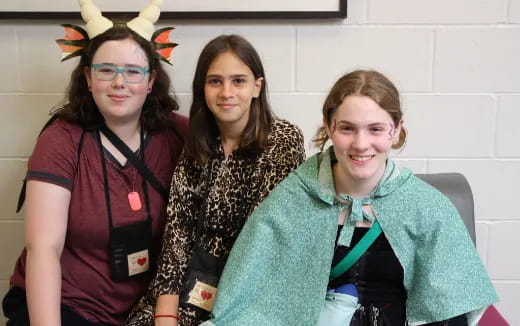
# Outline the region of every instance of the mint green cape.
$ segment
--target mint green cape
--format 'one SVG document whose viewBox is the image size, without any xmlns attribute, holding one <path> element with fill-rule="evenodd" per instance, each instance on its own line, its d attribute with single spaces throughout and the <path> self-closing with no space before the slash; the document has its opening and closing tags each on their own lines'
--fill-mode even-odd
<svg viewBox="0 0 520 326">
<path fill-rule="evenodd" d="M 219 285 L 212 320 L 201 325 L 232 326 L 236 325 L 261 326 L 316 325 L 324 299 L 330 271 L 339 213 L 346 208 L 352 217 L 361 206 L 355 199 L 353 203 L 338 200 L 335 193 L 331 167 L 333 152 L 331 147 L 326 152 L 317 154 L 309 159 L 277 186 L 253 213 L 240 233 L 229 258 Z M 410 326 L 444 320 L 467 313 L 469 325 L 474 325 L 486 307 L 498 300 L 496 293 L 459 214 L 449 199 L 432 187 L 413 175 L 409 169 L 399 167 L 388 159 L 384 177 L 369 199 L 385 235 L 404 269 L 404 285 L 407 291 L 406 314 Z M 341 232 L 339 242 L 348 246 L 356 223 L 350 217 Z"/>
</svg>

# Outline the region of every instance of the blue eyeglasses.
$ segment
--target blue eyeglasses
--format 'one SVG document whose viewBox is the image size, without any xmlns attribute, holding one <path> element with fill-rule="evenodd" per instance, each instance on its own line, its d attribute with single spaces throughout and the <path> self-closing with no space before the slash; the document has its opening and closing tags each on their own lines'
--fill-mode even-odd
<svg viewBox="0 0 520 326">
<path fill-rule="evenodd" d="M 149 72 L 148 68 L 136 67 L 127 67 L 119 68 L 114 65 L 110 64 L 92 64 L 91 66 L 94 70 L 97 79 L 105 81 L 111 81 L 115 79 L 118 73 L 122 75 L 124 80 L 128 83 L 135 83 L 133 84 L 141 83 Z"/>
</svg>

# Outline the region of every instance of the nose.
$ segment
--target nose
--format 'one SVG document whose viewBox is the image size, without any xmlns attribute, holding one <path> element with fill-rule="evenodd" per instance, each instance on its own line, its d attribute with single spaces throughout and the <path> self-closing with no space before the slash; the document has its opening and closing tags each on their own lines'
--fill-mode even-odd
<svg viewBox="0 0 520 326">
<path fill-rule="evenodd" d="M 232 88 L 232 84 L 228 81 L 224 81 L 226 82 L 223 82 L 220 95 L 225 98 L 229 98 L 232 97 L 233 92 Z"/>
<path fill-rule="evenodd" d="M 368 149 L 370 142 L 368 134 L 367 136 L 363 131 L 359 131 L 355 133 L 353 137 L 354 137 L 352 144 L 352 146 L 355 150 L 359 151 L 363 151 L 367 149 Z"/>
<path fill-rule="evenodd" d="M 112 86 L 116 88 L 118 88 L 124 86 L 125 81 L 122 72 L 117 71 L 116 75 L 112 81 Z"/>
</svg>

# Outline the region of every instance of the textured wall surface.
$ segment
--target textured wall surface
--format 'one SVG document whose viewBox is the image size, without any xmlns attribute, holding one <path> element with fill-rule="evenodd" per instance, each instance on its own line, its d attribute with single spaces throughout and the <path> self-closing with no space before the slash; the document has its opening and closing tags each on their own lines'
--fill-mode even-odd
<svg viewBox="0 0 520 326">
<path fill-rule="evenodd" d="M 181 102 L 183 112 L 187 113 L 191 98 L 190 89 L 196 59 L 203 45 L 212 38 L 222 33 L 238 33 L 249 39 L 261 54 L 265 66 L 273 108 L 278 115 L 298 124 L 304 132 L 307 144 L 321 121 L 321 103 L 335 79 L 346 72 L 358 68 L 374 68 L 386 74 L 401 89 L 409 140 L 404 150 L 394 154 L 402 163 L 420 173 L 461 172 L 468 178 L 474 192 L 478 250 L 494 282 L 501 298 L 498 308 L 513 325 L 520 325 L 520 261 L 518 257 L 516 236 L 520 233 L 520 215 L 514 204 L 520 194 L 516 185 L 520 184 L 520 86 L 520 0 L 350 0 L 347 20 L 300 20 L 164 21 L 160 24 L 176 26 L 172 39 L 181 45 L 173 52 L 174 67 L 166 67 Z M 64 34 L 57 21 L 0 21 L 0 178 L 0 258 L 0 296 L 6 291 L 14 262 L 23 245 L 23 215 L 14 213 L 17 193 L 25 172 L 26 161 L 32 150 L 39 130 L 47 118 L 49 109 L 60 102 L 71 70 L 78 61 L 59 63 L 60 51 L 53 41 Z"/>
</svg>

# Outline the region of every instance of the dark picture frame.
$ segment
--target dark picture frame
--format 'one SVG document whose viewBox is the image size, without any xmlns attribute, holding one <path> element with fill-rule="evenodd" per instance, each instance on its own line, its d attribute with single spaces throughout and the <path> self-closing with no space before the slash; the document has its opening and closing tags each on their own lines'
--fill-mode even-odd
<svg viewBox="0 0 520 326">
<path fill-rule="evenodd" d="M 279 10 L 275 5 L 260 11 L 211 11 L 210 8 L 206 11 L 161 11 L 161 19 L 173 19 L 177 20 L 192 19 L 316 19 L 347 18 L 347 0 L 338 0 L 337 8 L 333 10 L 319 10 L 319 0 L 315 0 L 317 10 Z M 23 8 L 23 10 L 5 10 L 0 4 L 0 19 L 81 19 L 79 11 L 51 11 L 33 10 L 30 8 Z M 103 15 L 112 18 L 125 18 L 135 16 L 138 12 L 122 11 L 103 11 Z M 300 0 L 290 0 L 296 3 Z M 283 2 L 289 0 L 279 0 Z"/>
</svg>

